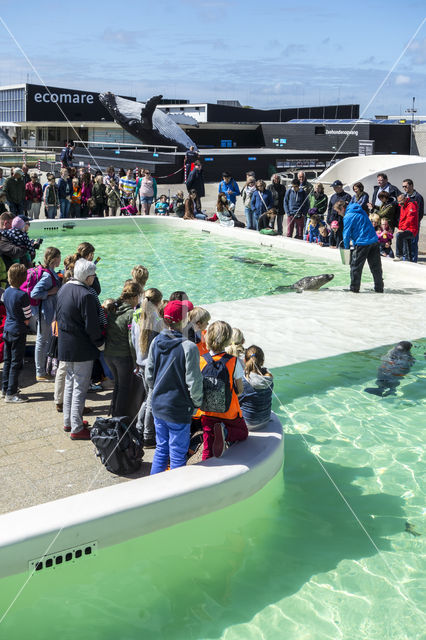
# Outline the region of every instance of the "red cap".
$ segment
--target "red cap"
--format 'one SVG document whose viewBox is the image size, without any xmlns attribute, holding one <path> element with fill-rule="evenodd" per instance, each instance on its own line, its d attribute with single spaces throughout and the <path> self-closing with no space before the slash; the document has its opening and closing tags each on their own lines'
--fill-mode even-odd
<svg viewBox="0 0 426 640">
<path fill-rule="evenodd" d="M 173 300 L 166 305 L 164 309 L 164 320 L 168 322 L 174 323 L 178 323 L 182 321 L 187 315 L 188 311 L 193 309 L 192 303 L 188 300 L 181 301 L 179 300 Z"/>
</svg>

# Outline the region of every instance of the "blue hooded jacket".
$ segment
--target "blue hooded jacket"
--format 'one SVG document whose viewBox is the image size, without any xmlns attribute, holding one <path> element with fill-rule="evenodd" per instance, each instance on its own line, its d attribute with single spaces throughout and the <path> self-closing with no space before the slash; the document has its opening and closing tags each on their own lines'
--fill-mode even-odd
<svg viewBox="0 0 426 640">
<path fill-rule="evenodd" d="M 358 203 L 348 204 L 345 214 L 344 219 L 343 238 L 344 246 L 347 250 L 350 246 L 350 242 L 352 239 L 354 245 L 366 246 L 378 242 L 378 238 L 373 226 L 367 214 Z"/>
</svg>

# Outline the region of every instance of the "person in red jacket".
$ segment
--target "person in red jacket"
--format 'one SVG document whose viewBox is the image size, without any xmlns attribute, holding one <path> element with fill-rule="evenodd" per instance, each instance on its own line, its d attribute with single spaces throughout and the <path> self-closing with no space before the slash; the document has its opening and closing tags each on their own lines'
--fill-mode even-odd
<svg viewBox="0 0 426 640">
<path fill-rule="evenodd" d="M 412 239 L 418 235 L 419 229 L 419 224 L 418 207 L 417 203 L 413 201 L 405 194 L 400 194 L 397 199 L 400 209 L 400 213 L 398 227 L 398 232 L 396 236 L 396 254 L 395 261 L 401 261 L 403 256 L 406 261 L 412 261 Z"/>
</svg>

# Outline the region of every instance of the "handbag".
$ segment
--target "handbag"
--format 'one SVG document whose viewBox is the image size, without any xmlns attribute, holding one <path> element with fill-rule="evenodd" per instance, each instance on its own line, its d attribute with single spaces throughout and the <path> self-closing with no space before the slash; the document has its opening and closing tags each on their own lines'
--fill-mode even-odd
<svg viewBox="0 0 426 640">
<path fill-rule="evenodd" d="M 58 337 L 53 334 L 50 342 L 46 359 L 46 373 L 55 378 L 58 366 Z"/>
</svg>

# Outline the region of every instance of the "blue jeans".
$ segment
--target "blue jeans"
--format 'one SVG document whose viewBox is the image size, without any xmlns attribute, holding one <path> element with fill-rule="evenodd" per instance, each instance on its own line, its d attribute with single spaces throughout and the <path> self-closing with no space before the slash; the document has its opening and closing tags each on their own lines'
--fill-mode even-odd
<svg viewBox="0 0 426 640">
<path fill-rule="evenodd" d="M 60 218 L 68 218 L 69 216 L 69 212 L 71 203 L 69 200 L 65 199 L 60 199 Z"/>
<path fill-rule="evenodd" d="M 52 336 L 52 328 L 51 323 L 47 322 L 43 317 L 38 315 L 39 310 L 37 307 L 37 333 L 35 349 L 35 354 L 36 376 L 46 376 L 46 360 L 49 347 Z"/>
<path fill-rule="evenodd" d="M 417 262 L 418 260 L 418 248 L 419 234 L 412 239 L 411 250 L 411 261 L 413 262 Z"/>
<path fill-rule="evenodd" d="M 256 225 L 255 225 L 253 212 L 250 208 L 246 207 L 245 207 L 244 211 L 246 220 L 246 225 L 247 229 L 250 229 L 254 230 L 256 229 Z"/>
<path fill-rule="evenodd" d="M 203 220 L 205 220 L 207 216 L 205 214 L 201 213 L 196 213 L 194 214 L 195 218 Z"/>
<path fill-rule="evenodd" d="M 20 335 L 11 334 L 6 331 L 3 336 L 4 342 L 4 358 L 2 384 L 2 389 L 6 394 L 8 396 L 12 396 L 18 393 L 18 380 L 22 365 L 25 352 L 26 338 L 26 334 Z"/>
<path fill-rule="evenodd" d="M 186 424 L 178 423 L 169 423 L 154 416 L 155 429 L 156 433 L 156 448 L 153 459 L 151 470 L 151 475 L 161 472 L 166 470 L 169 458 L 170 456 L 170 469 L 181 467 L 186 465 L 188 451 L 190 438 L 190 423 Z"/>
<path fill-rule="evenodd" d="M 25 200 L 20 203 L 15 203 L 8 201 L 7 202 L 9 209 L 10 213 L 14 215 L 20 215 L 25 214 L 26 211 L 25 206 Z"/>
<path fill-rule="evenodd" d="M 57 207 L 54 205 L 48 205 L 46 209 L 45 210 L 45 214 L 48 219 L 52 219 L 56 218 L 57 211 Z"/>
</svg>

